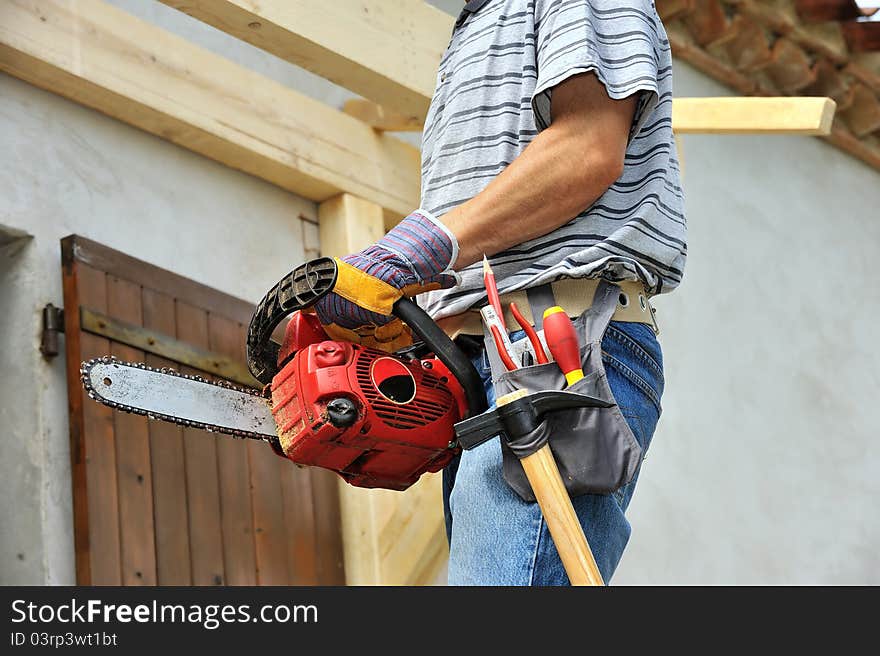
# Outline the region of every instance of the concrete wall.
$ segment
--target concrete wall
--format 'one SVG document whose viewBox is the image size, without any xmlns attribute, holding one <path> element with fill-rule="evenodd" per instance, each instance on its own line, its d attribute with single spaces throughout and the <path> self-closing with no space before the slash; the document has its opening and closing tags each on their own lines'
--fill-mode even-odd
<svg viewBox="0 0 880 656">
<path fill-rule="evenodd" d="M 880 178 L 878 172 L 817 139 L 800 137 L 741 137 L 688 135 L 683 139 L 684 177 L 689 224 L 689 259 L 683 285 L 671 295 L 656 299 L 668 376 L 663 413 L 629 515 L 635 531 L 614 583 L 835 584 L 880 583 L 878 500 L 880 496 L 880 404 L 880 355 L 877 348 L 878 298 L 875 266 L 880 257 Z M 676 96 L 717 96 L 731 93 L 680 61 L 675 70 Z"/>
</svg>

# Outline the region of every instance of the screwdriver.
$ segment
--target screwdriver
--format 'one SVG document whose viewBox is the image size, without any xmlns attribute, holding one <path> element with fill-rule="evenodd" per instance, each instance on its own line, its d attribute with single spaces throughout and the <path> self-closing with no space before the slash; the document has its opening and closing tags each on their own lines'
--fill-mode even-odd
<svg viewBox="0 0 880 656">
<path fill-rule="evenodd" d="M 581 366 L 579 341 L 572 321 L 561 307 L 555 306 L 547 309 L 543 315 L 543 328 L 547 344 L 560 369 L 565 376 L 568 386 L 573 384 L 584 377 Z"/>
</svg>

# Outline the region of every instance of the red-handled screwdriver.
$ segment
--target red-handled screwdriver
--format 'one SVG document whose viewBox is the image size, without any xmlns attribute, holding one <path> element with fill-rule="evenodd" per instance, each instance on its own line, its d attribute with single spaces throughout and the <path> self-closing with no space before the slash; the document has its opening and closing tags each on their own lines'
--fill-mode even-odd
<svg viewBox="0 0 880 656">
<path fill-rule="evenodd" d="M 543 328 L 547 344 L 560 369 L 564 373 L 568 386 L 573 384 L 584 377 L 581 366 L 580 353 L 580 346 L 576 331 L 571 320 L 562 308 L 557 306 L 546 309 L 543 315 Z"/>
</svg>

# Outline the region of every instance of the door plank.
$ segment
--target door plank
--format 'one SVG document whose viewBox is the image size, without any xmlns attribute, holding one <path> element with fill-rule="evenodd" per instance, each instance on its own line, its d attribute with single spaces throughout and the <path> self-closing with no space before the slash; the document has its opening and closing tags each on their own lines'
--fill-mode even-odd
<svg viewBox="0 0 880 656">
<path fill-rule="evenodd" d="M 251 503 L 251 486 L 247 444 L 244 440 L 235 440 L 221 435 L 217 440 L 216 445 L 221 486 L 222 527 L 226 581 L 228 585 L 253 585 L 257 584 L 253 517 Z M 244 363 L 244 340 L 240 333 L 240 323 L 212 313 L 208 317 L 209 349 Z"/>
<path fill-rule="evenodd" d="M 156 585 L 155 538 L 148 419 L 142 416 L 114 410 L 118 496 L 119 494 L 120 533 L 123 585 Z M 107 309 L 108 315 L 138 326 L 142 325 L 141 285 L 113 276 L 107 276 Z M 121 360 L 133 362 L 143 362 L 144 352 L 116 342 L 111 342 L 111 354 Z"/>
<path fill-rule="evenodd" d="M 188 428 L 183 428 L 184 457 L 187 483 L 192 576 L 194 585 L 221 585 L 225 583 L 225 572 L 223 558 L 220 495 L 215 438 L 204 431 Z M 176 301 L 176 320 L 177 338 L 191 343 L 202 348 L 207 348 L 208 341 L 207 312 L 185 302 Z M 187 368 L 180 368 L 183 373 L 199 373 Z"/>
<path fill-rule="evenodd" d="M 260 585 L 288 585 L 288 548 L 282 497 L 281 474 L 281 466 L 286 464 L 267 444 L 247 439 L 248 460 L 250 469 L 251 493 L 251 501 L 253 513 L 255 552 L 257 569 L 257 580 Z M 238 328 L 238 340 L 239 348 L 243 348 L 246 341 L 246 330 L 243 326 Z"/>
<path fill-rule="evenodd" d="M 191 585 L 192 579 L 188 517 L 188 504 L 182 428 L 168 422 L 148 421 L 153 482 L 153 496 L 157 581 L 159 585 Z M 169 295 L 144 287 L 142 291 L 143 321 L 146 328 L 171 336 L 176 335 L 174 298 Z M 146 364 L 154 368 L 175 367 L 174 363 L 155 355 L 146 354 Z"/>
<path fill-rule="evenodd" d="M 89 399 L 83 390 L 83 444 L 87 514 L 85 526 L 77 526 L 77 531 L 88 535 L 89 562 L 88 585 L 120 585 L 122 581 L 119 527 L 119 510 L 117 489 L 115 444 L 113 410 Z M 107 308 L 106 274 L 79 263 L 76 270 L 81 304 L 106 312 Z M 110 348 L 108 340 L 85 334 L 81 334 L 81 356 L 83 360 L 106 355 Z"/>
<path fill-rule="evenodd" d="M 281 482 L 288 557 L 288 570 L 289 584 L 298 586 L 317 585 L 321 582 L 319 576 L 316 549 L 315 520 L 313 508 L 311 469 L 290 464 L 282 470 Z"/>
<path fill-rule="evenodd" d="M 316 549 L 319 577 L 322 585 L 345 585 L 345 576 L 341 525 L 342 521 L 339 500 L 339 476 L 331 471 L 312 467 L 311 477 L 316 536 Z"/>
<path fill-rule="evenodd" d="M 249 459 L 251 471 L 251 488 L 255 533 L 255 540 L 258 580 L 260 585 L 286 585 L 288 580 L 286 547 L 285 543 L 286 537 L 282 507 L 281 480 L 278 466 L 280 459 L 266 443 L 248 440 Z"/>
<path fill-rule="evenodd" d="M 317 585 L 321 583 L 317 567 L 316 541 L 311 482 L 311 469 L 297 466 L 280 458 L 275 458 L 280 477 L 281 489 L 282 519 L 285 531 L 284 535 L 285 549 L 287 557 L 287 584 L 292 585 Z M 244 357 L 244 346 L 246 342 L 247 328 L 243 325 L 239 325 L 239 342 L 242 346 L 242 357 Z"/>
</svg>

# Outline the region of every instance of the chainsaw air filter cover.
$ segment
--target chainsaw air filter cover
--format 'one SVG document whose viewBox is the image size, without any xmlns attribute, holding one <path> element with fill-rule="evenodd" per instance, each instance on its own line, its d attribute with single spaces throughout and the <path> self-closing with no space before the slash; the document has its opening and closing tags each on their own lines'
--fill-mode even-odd
<svg viewBox="0 0 880 656">
<path fill-rule="evenodd" d="M 453 425 L 464 417 L 467 409 L 462 389 L 446 367 L 436 358 L 408 360 L 353 344 L 328 340 L 311 344 L 297 351 L 274 377 L 271 386 L 273 409 L 283 455 L 296 463 L 327 468 L 337 472 L 351 485 L 404 490 L 417 481 L 422 473 L 440 471 L 459 450 L 450 446 L 454 436 Z"/>
</svg>

